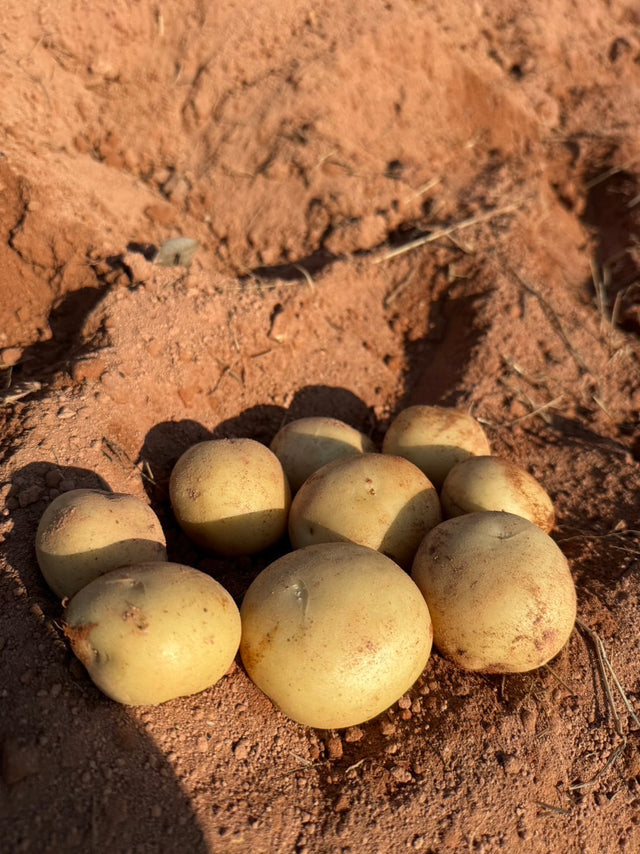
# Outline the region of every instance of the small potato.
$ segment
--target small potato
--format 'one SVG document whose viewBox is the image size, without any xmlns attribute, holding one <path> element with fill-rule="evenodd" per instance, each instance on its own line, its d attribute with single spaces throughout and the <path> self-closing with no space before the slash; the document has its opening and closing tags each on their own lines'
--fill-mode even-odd
<svg viewBox="0 0 640 854">
<path fill-rule="evenodd" d="M 441 521 L 440 502 L 435 488 L 418 468 L 404 458 L 378 454 L 360 454 L 337 460 L 323 467 L 305 481 L 292 502 L 289 518 L 289 535 L 294 548 L 325 542 L 349 541 L 378 550 L 408 570 L 420 542 L 426 533 Z"/>
<path fill-rule="evenodd" d="M 257 553 L 278 541 L 286 533 L 287 518 L 291 497 L 289 484 L 279 461 L 273 452 L 259 442 L 246 438 L 204 441 L 191 447 L 177 461 L 170 478 L 170 499 L 178 523 L 192 540 L 204 548 L 225 556 L 246 555 Z"/>
<path fill-rule="evenodd" d="M 37 560 L 42 573 L 49 586 L 61 598 L 73 596 L 78 590 L 103 573 L 128 564 L 146 561 L 166 560 L 166 541 L 160 522 L 151 508 L 134 496 L 91 489 L 77 489 L 62 494 L 53 500 L 43 513 L 37 530 L 35 543 Z"/>
<path fill-rule="evenodd" d="M 279 459 L 284 469 L 293 492 L 297 491 L 305 480 L 316 471 L 328 463 L 345 456 L 375 451 L 375 446 L 367 436 L 338 419 L 318 416 L 303 418 L 290 422 L 280 429 L 269 446 Z"/>
<path fill-rule="evenodd" d="M 537 525 L 547 533 L 554 527 L 555 513 L 552 500 L 539 482 L 524 469 L 515 463 L 493 456 L 475 456 L 456 464 L 446 477 L 441 493 L 442 508 L 446 517 L 453 517 L 468 513 L 495 510 L 500 510 L 522 516 Z"/>
<path fill-rule="evenodd" d="M 241 628 L 239 611 L 230 594 L 213 578 L 193 568 L 169 562 L 146 563 L 115 570 L 93 581 L 75 595 L 67 605 L 65 631 L 74 652 L 87 669 L 92 680 L 100 690 L 115 701 L 128 705 L 159 704 L 174 698 L 200 692 L 218 681 L 230 667 L 239 647 Z"/>
<path fill-rule="evenodd" d="M 576 619 L 576 592 L 567 560 L 555 542 L 536 525 L 517 515 L 489 511 L 460 516 L 443 522 L 427 535 L 417 552 L 412 569 L 412 577 L 424 595 L 433 621 L 434 643 L 444 655 L 466 670 L 493 673 L 525 672 L 540 667 L 560 652 L 571 634 Z"/>
<path fill-rule="evenodd" d="M 249 587 L 241 607 L 242 627 L 241 656 L 249 677 L 287 716 L 304 725 L 325 729 L 355 726 L 383 712 L 410 688 L 425 668 L 433 642 L 428 609 L 418 588 L 394 562 L 374 550 L 348 543 L 314 545 L 285 555 L 264 569 Z"/>
<path fill-rule="evenodd" d="M 490 453 L 489 442 L 481 426 L 472 416 L 450 408 L 435 406 L 418 405 L 409 407 L 400 412 L 388 428 L 384 438 L 382 452 L 404 457 L 420 468 L 436 487 L 440 489 L 448 472 L 456 463 L 473 455 L 485 455 Z"/>
</svg>

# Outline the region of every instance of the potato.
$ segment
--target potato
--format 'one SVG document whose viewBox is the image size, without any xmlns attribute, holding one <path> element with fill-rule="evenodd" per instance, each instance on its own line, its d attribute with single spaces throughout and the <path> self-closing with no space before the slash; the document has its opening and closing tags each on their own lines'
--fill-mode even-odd
<svg viewBox="0 0 640 854">
<path fill-rule="evenodd" d="M 373 443 L 367 436 L 343 422 L 333 418 L 319 416 L 298 419 L 287 424 L 280 429 L 269 446 L 279 459 L 288 478 L 292 491 L 297 491 L 305 480 L 318 469 L 332 461 L 345 456 L 374 451 L 375 447 Z"/>
<path fill-rule="evenodd" d="M 202 691 L 219 680 L 230 667 L 238 650 L 241 633 L 241 624 L 238 608 L 229 593 L 211 577 L 193 568 L 170 562 L 151 562 L 118 569 L 98 578 L 79 591 L 69 602 L 65 614 L 65 631 L 74 652 L 87 669 L 92 680 L 101 691 L 117 702 L 129 705 L 156 704 Z"/>
<path fill-rule="evenodd" d="M 160 522 L 151 508 L 135 496 L 91 489 L 77 489 L 62 494 L 53 500 L 43 513 L 38 526 L 35 545 L 38 564 L 45 579 L 53 591 L 62 598 L 71 596 L 99 575 L 124 565 L 145 561 L 166 560 L 166 541 Z"/>
<path fill-rule="evenodd" d="M 489 442 L 480 424 L 471 416 L 454 409 L 436 406 L 417 405 L 409 407 L 400 412 L 390 425 L 385 435 L 382 448 L 382 452 L 404 457 L 420 468 L 436 487 L 440 489 L 448 472 L 456 463 L 473 455 L 485 455 L 490 453 Z"/>
<path fill-rule="evenodd" d="M 358 454 L 329 463 L 306 480 L 294 498 L 289 515 L 289 533 L 292 545 L 296 548 L 323 542 L 349 541 L 375 549 L 392 558 L 395 562 L 408 569 L 418 546 L 425 534 L 441 520 L 440 502 L 435 488 L 418 468 L 404 458 L 378 454 Z"/>
<path fill-rule="evenodd" d="M 259 442 L 246 438 L 203 441 L 189 448 L 178 460 L 170 476 L 170 499 L 178 523 L 192 540 L 204 548 L 225 556 L 246 555 L 257 553 L 278 541 L 286 533 L 287 517 L 291 498 L 289 484 L 279 461 L 273 452 Z"/>
<path fill-rule="evenodd" d="M 249 587 L 241 607 L 242 627 L 241 654 L 248 676 L 288 716 L 301 724 L 326 729 L 357 725 L 383 712 L 410 688 L 423 671 L 430 653 L 432 641 L 430 615 L 421 593 L 406 573 L 391 560 L 371 549 L 347 542 L 311 546 L 285 555 L 264 569 Z"/>
<path fill-rule="evenodd" d="M 443 522 L 427 535 L 417 551 L 411 574 L 425 598 L 433 620 L 434 643 L 441 653 L 466 670 L 490 673 L 525 672 L 539 667 L 554 657 L 565 645 L 572 631 L 576 616 L 576 592 L 567 560 L 555 542 L 537 526 L 520 516 L 496 511 L 488 511 L 460 516 Z"/>
<path fill-rule="evenodd" d="M 453 467 L 446 478 L 441 491 L 442 508 L 445 516 L 452 517 L 473 512 L 500 510 L 522 516 L 537 525 L 548 533 L 554 527 L 555 517 L 553 502 L 541 484 L 523 468 L 513 462 L 493 456 L 476 456 L 460 462 Z"/>
</svg>

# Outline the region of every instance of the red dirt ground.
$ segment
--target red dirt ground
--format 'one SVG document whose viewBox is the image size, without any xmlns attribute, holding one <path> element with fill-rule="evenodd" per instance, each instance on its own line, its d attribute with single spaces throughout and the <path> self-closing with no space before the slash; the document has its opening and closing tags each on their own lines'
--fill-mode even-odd
<svg viewBox="0 0 640 854">
<path fill-rule="evenodd" d="M 616 692 L 614 713 L 606 697 L 592 637 L 579 629 L 549 669 L 505 678 L 464 674 L 435 652 L 416 687 L 379 719 L 339 733 L 313 731 L 284 718 L 252 684 L 239 663 L 213 689 L 157 707 L 123 708 L 101 695 L 72 656 L 60 628 L 61 608 L 39 575 L 34 552 L 35 527 L 48 501 L 62 490 L 101 483 L 148 499 L 165 524 L 171 558 L 211 572 L 239 601 L 256 572 L 280 552 L 241 561 L 221 561 L 189 545 L 172 518 L 165 485 L 172 465 L 185 447 L 206 436 L 251 436 L 267 443 L 285 420 L 316 413 L 337 416 L 379 440 L 393 415 L 407 403 L 445 403 L 473 413 L 485 427 L 495 452 L 525 465 L 552 494 L 559 519 L 553 534 L 572 564 L 582 622 L 598 633 L 636 714 L 640 706 L 640 14 L 636 0 L 451 2 L 226 2 L 171 0 L 99 3 L 4 0 L 0 33 L 0 430 L 0 543 L 0 809 L 2 849 L 8 852 L 494 852 L 603 852 L 640 850 L 640 762 L 637 726 Z M 161 267 L 148 260 L 165 240 L 182 234 L 202 243 L 190 268 Z"/>
</svg>

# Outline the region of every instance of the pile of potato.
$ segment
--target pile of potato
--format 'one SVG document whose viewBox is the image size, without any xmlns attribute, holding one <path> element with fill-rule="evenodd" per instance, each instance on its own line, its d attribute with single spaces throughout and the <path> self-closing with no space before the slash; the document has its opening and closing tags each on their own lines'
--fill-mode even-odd
<svg viewBox="0 0 640 854">
<path fill-rule="evenodd" d="M 287 538 L 293 549 L 266 567 L 248 588 L 240 609 L 219 582 L 202 572 L 167 560 L 165 538 L 154 511 L 134 497 L 79 489 L 58 496 L 43 513 L 36 537 L 36 553 L 44 578 L 65 603 L 65 634 L 96 685 L 113 700 L 132 705 L 156 703 L 202 691 L 223 677 L 239 651 L 248 676 L 286 715 L 303 724 L 326 729 L 357 725 L 383 712 L 412 686 L 427 665 L 433 642 L 441 653 L 466 670 L 490 673 L 522 672 L 542 666 L 564 648 L 576 618 L 576 593 L 567 560 L 549 535 L 554 523 L 554 506 L 542 486 L 520 466 L 492 455 L 482 426 L 469 415 L 447 408 L 415 405 L 401 412 L 387 430 L 380 454 L 369 438 L 339 420 L 319 417 L 299 419 L 281 428 L 269 447 L 248 438 L 212 440 L 193 445 L 178 459 L 170 478 L 170 501 L 179 526 L 201 548 L 226 557 L 255 554 Z"/>
</svg>

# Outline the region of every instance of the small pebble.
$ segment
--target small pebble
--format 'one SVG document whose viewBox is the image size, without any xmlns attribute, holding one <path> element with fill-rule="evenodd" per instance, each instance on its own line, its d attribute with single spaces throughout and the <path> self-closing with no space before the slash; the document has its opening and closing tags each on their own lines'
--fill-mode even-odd
<svg viewBox="0 0 640 854">
<path fill-rule="evenodd" d="M 28 506 L 38 501 L 43 497 L 44 491 L 43 487 L 34 484 L 19 491 L 17 498 L 19 506 L 23 508 Z"/>
<path fill-rule="evenodd" d="M 250 749 L 250 745 L 249 740 L 245 738 L 241 738 L 233 747 L 233 752 L 236 759 L 241 761 L 247 759 L 249 755 Z"/>
<path fill-rule="evenodd" d="M 45 482 L 48 487 L 53 488 L 57 488 L 63 478 L 63 473 L 57 468 L 52 468 L 47 471 L 44 477 Z"/>
<path fill-rule="evenodd" d="M 344 740 L 348 743 L 354 743 L 360 741 L 364 735 L 363 731 L 360 727 L 354 726 L 347 729 L 344 734 Z"/>
<path fill-rule="evenodd" d="M 380 724 L 380 728 L 382 736 L 388 737 L 393 736 L 396 732 L 396 725 L 387 719 L 383 719 Z"/>
<path fill-rule="evenodd" d="M 413 780 L 413 776 L 409 770 L 400 766 L 393 766 L 391 769 L 391 774 L 396 782 L 405 784 L 410 782 Z"/>
<path fill-rule="evenodd" d="M 328 756 L 330 760 L 336 760 L 342 758 L 343 754 L 343 745 L 340 736 L 336 734 L 327 739 L 326 745 Z"/>
<path fill-rule="evenodd" d="M 207 753 L 209 749 L 210 741 L 206 736 L 202 735 L 197 739 L 196 745 L 196 749 L 201 753 Z"/>
</svg>

